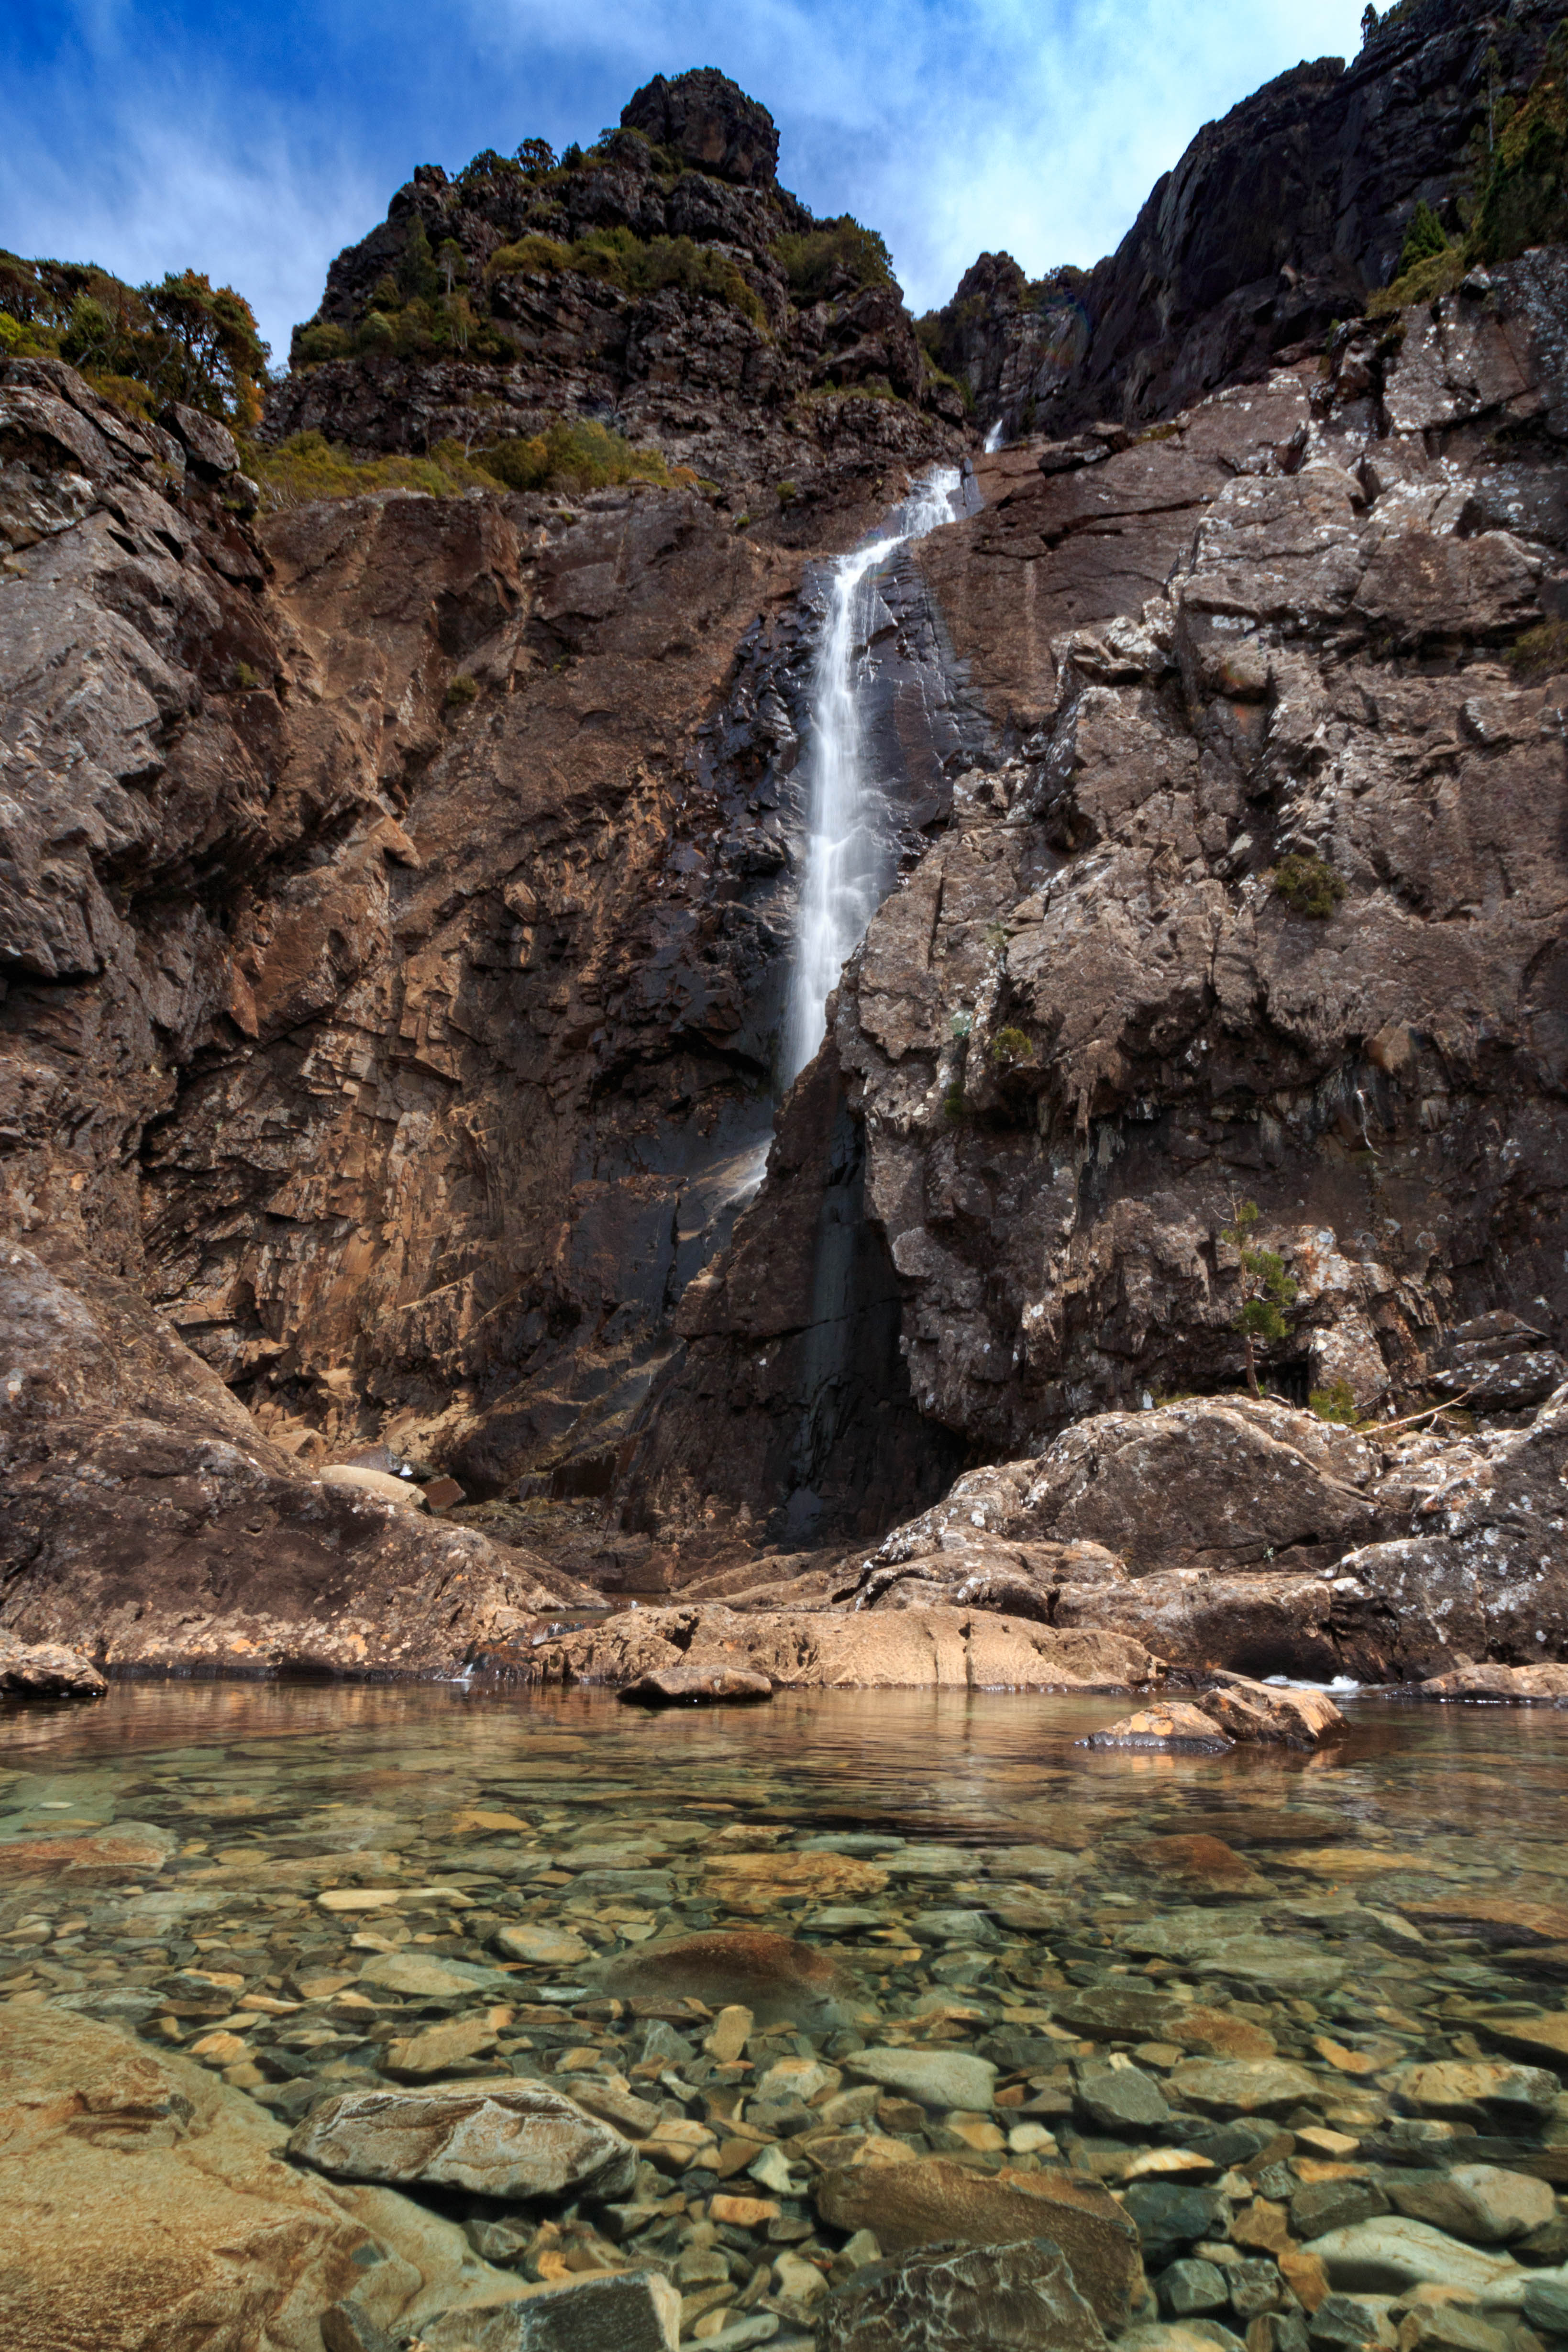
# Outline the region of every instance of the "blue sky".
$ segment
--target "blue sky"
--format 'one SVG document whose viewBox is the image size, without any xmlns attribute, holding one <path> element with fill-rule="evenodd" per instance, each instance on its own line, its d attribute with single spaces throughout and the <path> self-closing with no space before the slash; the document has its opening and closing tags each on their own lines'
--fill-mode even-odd
<svg viewBox="0 0 1568 2352">
<path fill-rule="evenodd" d="M 781 129 L 781 178 L 821 215 L 848 210 L 883 232 L 913 308 L 941 303 L 978 250 L 1005 246 L 1034 274 L 1063 260 L 1088 264 L 1118 243 L 1152 183 L 1203 124 L 1300 58 L 1355 52 L 1362 0 L 447 0 L 438 8 L 405 0 L 6 0 L 0 28 L 0 244 L 23 254 L 96 261 L 135 281 L 191 264 L 247 294 L 279 356 L 291 324 L 314 310 L 329 258 L 383 215 L 389 194 L 424 160 L 457 167 L 483 146 L 510 151 L 523 136 L 589 141 L 651 73 L 715 64 L 770 107 Z"/>
</svg>

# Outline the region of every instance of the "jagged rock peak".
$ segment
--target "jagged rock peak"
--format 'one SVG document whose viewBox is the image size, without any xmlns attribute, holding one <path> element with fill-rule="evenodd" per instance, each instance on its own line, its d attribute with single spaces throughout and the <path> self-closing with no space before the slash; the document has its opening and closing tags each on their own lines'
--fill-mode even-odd
<svg viewBox="0 0 1568 2352">
<path fill-rule="evenodd" d="M 671 149 L 705 172 L 743 184 L 768 188 L 775 184 L 779 135 L 770 112 L 714 68 L 705 66 L 669 79 L 660 74 L 638 89 L 621 112 L 621 128 L 641 131 L 656 143 Z"/>
</svg>

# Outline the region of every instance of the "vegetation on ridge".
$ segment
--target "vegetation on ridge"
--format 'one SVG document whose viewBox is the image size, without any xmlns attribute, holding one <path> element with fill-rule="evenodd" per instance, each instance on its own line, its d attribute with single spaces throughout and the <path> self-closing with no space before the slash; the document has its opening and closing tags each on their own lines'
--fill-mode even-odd
<svg viewBox="0 0 1568 2352">
<path fill-rule="evenodd" d="M 259 419 L 268 352 L 248 303 L 231 287 L 214 288 L 205 275 L 190 269 L 134 289 L 94 265 L 27 260 L 0 250 L 0 357 L 58 357 L 77 367 L 100 393 L 149 416 L 168 402 L 178 402 L 242 428 Z"/>
</svg>

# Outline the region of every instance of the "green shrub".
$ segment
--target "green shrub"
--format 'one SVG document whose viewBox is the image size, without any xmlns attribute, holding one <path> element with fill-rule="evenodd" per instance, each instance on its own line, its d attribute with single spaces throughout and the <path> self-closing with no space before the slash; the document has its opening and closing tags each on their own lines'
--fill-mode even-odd
<svg viewBox="0 0 1568 2352">
<path fill-rule="evenodd" d="M 1468 268 L 1463 248 L 1446 246 L 1441 251 L 1419 261 L 1389 286 L 1374 293 L 1367 301 L 1366 315 L 1373 319 L 1383 318 L 1421 303 L 1432 303 L 1458 286 Z"/>
<path fill-rule="evenodd" d="M 1310 1390 L 1309 1399 L 1310 1409 L 1321 1420 L 1354 1427 L 1359 1418 L 1353 1392 L 1349 1381 L 1341 1375 L 1321 1387 Z"/>
<path fill-rule="evenodd" d="M 1422 263 L 1449 250 L 1449 240 L 1432 207 L 1423 199 L 1418 201 L 1407 230 L 1394 276 L 1396 280 Z"/>
<path fill-rule="evenodd" d="M 1568 669 L 1568 621 L 1555 620 L 1543 623 L 1521 635 L 1509 650 L 1506 658 L 1518 676 L 1524 680 L 1536 680 Z"/>
<path fill-rule="evenodd" d="M 944 1118 L 951 1124 L 961 1123 L 964 1118 L 966 1110 L 964 1088 L 963 1079 L 957 1079 L 948 1087 L 942 1097 L 942 1108 Z"/>
<path fill-rule="evenodd" d="M 638 448 L 612 429 L 591 420 L 557 418 L 540 435 L 502 440 L 479 451 L 475 461 L 494 481 L 511 490 L 527 491 L 569 487 L 581 491 L 641 480 L 663 486 L 681 478 L 684 468 L 673 477 L 658 449 Z"/>
<path fill-rule="evenodd" d="M 252 666 L 242 660 L 236 664 L 235 678 L 237 690 L 244 692 L 256 691 L 263 687 L 263 679 Z"/>
<path fill-rule="evenodd" d="M 353 348 L 353 340 L 344 328 L 335 323 L 318 321 L 300 330 L 295 341 L 292 357 L 299 363 L 311 365 L 349 355 Z"/>
<path fill-rule="evenodd" d="M 1347 886 L 1326 861 L 1311 853 L 1292 852 L 1280 861 L 1268 877 L 1272 889 L 1297 914 L 1314 919 L 1327 919 L 1345 896 Z"/>
<path fill-rule="evenodd" d="M 1032 1043 L 1026 1034 L 1016 1026 L 1005 1026 L 997 1032 L 992 1045 L 992 1055 L 998 1067 L 1004 1070 L 1014 1068 L 1030 1060 L 1033 1054 Z"/>
<path fill-rule="evenodd" d="M 458 673 L 450 679 L 445 690 L 444 702 L 447 710 L 458 710 L 470 705 L 477 699 L 479 689 L 477 682 L 469 674 Z"/>
<path fill-rule="evenodd" d="M 345 448 L 331 446 L 319 431 L 298 434 L 273 448 L 241 444 L 242 467 L 262 488 L 264 507 L 273 510 L 321 500 L 362 496 L 395 489 L 416 490 L 439 497 L 458 496 L 473 488 L 495 489 L 500 486 L 491 475 L 464 458 L 459 444 L 442 442 L 430 456 L 355 460 Z"/>
<path fill-rule="evenodd" d="M 773 251 L 784 270 L 792 296 L 802 303 L 820 299 L 835 282 L 845 277 L 854 288 L 895 283 L 890 257 L 882 236 L 846 215 L 805 232 L 786 234 L 774 241 Z"/>
<path fill-rule="evenodd" d="M 792 480 L 785 479 L 775 485 L 775 494 L 781 506 L 786 508 L 795 502 L 799 496 L 798 485 Z"/>
<path fill-rule="evenodd" d="M 1468 246 L 1473 258 L 1487 262 L 1509 260 L 1531 246 L 1558 241 L 1568 236 L 1568 22 L 1566 18 L 1551 38 L 1543 68 L 1517 108 L 1503 121 L 1503 108 L 1498 110 L 1499 128 Z"/>
<path fill-rule="evenodd" d="M 571 268 L 571 248 L 565 244 L 540 234 L 531 233 L 511 244 L 499 248 L 491 257 L 486 267 L 486 279 L 516 273 L 554 275 Z"/>
</svg>

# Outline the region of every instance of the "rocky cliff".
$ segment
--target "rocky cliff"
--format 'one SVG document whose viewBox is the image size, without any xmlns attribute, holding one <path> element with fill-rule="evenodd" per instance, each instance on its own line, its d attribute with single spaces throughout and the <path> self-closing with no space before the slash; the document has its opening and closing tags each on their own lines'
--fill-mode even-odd
<svg viewBox="0 0 1568 2352">
<path fill-rule="evenodd" d="M 1543 63 L 1563 14 L 1555 0 L 1517 0 L 1508 8 L 1479 12 L 1463 0 L 1407 0 L 1387 10 L 1355 59 L 1304 61 L 1205 128 L 1152 192 L 1119 249 L 1090 270 L 1059 269 L 1034 284 L 1006 253 L 981 255 L 931 327 L 942 364 L 964 380 L 982 419 L 1000 420 L 1006 433 L 1061 433 L 1099 417 L 1141 422 L 1168 416 L 1225 383 L 1300 357 L 1394 278 L 1417 205 L 1426 205 L 1452 237 L 1473 220 L 1495 163 L 1499 134 Z M 1549 176 L 1561 171 L 1561 124 L 1554 131 L 1555 159 L 1539 157 Z M 1534 236 L 1563 233 L 1545 210 Z"/>
<path fill-rule="evenodd" d="M 754 507 L 784 482 L 789 503 L 805 509 L 846 474 L 868 478 L 956 451 L 963 394 L 923 353 L 880 239 L 847 218 L 822 223 L 776 182 L 777 134 L 769 113 L 711 68 L 650 82 L 624 109 L 619 130 L 556 161 L 542 142 L 525 142 L 516 159 L 486 152 L 456 176 L 426 165 L 393 198 L 385 222 L 332 263 L 320 312 L 294 335 L 293 371 L 268 404 L 270 438 L 316 431 L 356 452 L 428 449 L 447 437 L 501 455 L 560 415 L 599 416 Z"/>
<path fill-rule="evenodd" d="M 1462 1390 L 1504 1410 L 1538 1403 L 1563 1377 L 1564 1149 L 1560 987 L 1568 536 L 1564 530 L 1564 255 L 1552 248 L 1467 284 L 1392 335 L 1342 335 L 1331 354 L 1207 401 L 1142 439 L 1110 431 L 977 461 L 984 510 L 921 545 L 917 560 L 991 720 L 993 752 L 956 782 L 954 824 L 876 918 L 847 974 L 816 1087 L 847 1107 L 866 1209 L 900 1291 L 900 1353 L 921 1411 L 983 1458 L 1032 1452 L 1080 1415 L 1241 1382 L 1244 1268 L 1229 1230 L 1237 1203 L 1256 1199 L 1293 1298 L 1267 1355 L 1286 1394 L 1336 1393 L 1363 1413 Z M 707 1487 L 744 1514 L 763 1462 L 800 1412 L 813 1305 L 791 1251 L 823 1199 L 823 1160 L 792 1146 L 805 1096 L 790 1107 L 766 1189 L 679 1313 L 689 1355 L 639 1468 L 638 1506 L 658 1510 L 708 1460 Z M 1513 1386 L 1483 1371 L 1498 1312 L 1520 1331 L 1495 1352 L 1535 1356 Z"/>
<path fill-rule="evenodd" d="M 1564 1639 L 1557 1599 L 1478 1582 L 1482 1543 L 1506 1562 L 1549 1485 L 1564 1321 L 1563 714 L 1568 618 L 1568 275 L 1554 244 L 1324 336 L 1259 375 L 1259 347 L 1126 324 L 1159 425 L 1100 422 L 974 458 L 975 509 L 887 565 L 856 660 L 863 739 L 893 810 L 900 876 L 837 992 L 825 1048 L 775 1111 L 779 1033 L 806 824 L 803 761 L 827 564 L 963 439 L 862 230 L 811 221 L 777 188 L 771 121 L 716 75 L 651 84 L 595 152 L 418 175 L 373 236 L 340 258 L 268 429 L 321 429 L 362 454 L 466 436 L 503 470 L 547 418 L 608 415 L 658 458 L 645 482 L 340 498 L 261 513 L 225 431 L 186 409 L 136 425 L 58 362 L 0 366 L 5 1284 L 3 1622 L 125 1665 L 439 1671 L 518 1643 L 532 1613 L 583 1591 L 774 1588 L 813 1553 L 811 1593 L 853 1606 L 861 1561 L 976 1465 L 1127 1455 L 1142 1515 L 1074 1519 L 1060 1479 L 994 1525 L 1014 1547 L 1092 1540 L 1122 1566 L 1077 1620 L 1047 1572 L 1037 1614 L 1262 1671 L 1257 1623 L 1290 1628 L 1290 1659 L 1428 1673 L 1434 1642 L 1389 1634 L 1398 1576 L 1464 1579 L 1472 1651 Z M 1205 157 L 1297 155 L 1289 109 L 1384 92 L 1365 156 L 1462 142 L 1469 118 L 1427 66 L 1465 47 L 1441 0 L 1426 0 L 1351 69 L 1266 93 L 1197 143 Z M 1164 1423 L 1165 1399 L 1239 1390 L 1249 1245 L 1279 1264 L 1284 1308 L 1254 1351 L 1292 1427 Z M 1402 1417 L 1447 1399 L 1485 1420 L 1471 1435 L 1321 1465 L 1309 1394 L 1342 1414 Z M 1212 1457 L 1221 1532 L 1189 1541 L 1166 1459 Z M 1451 1498 L 1541 1423 L 1500 1504 Z M 1375 1552 L 1361 1614 L 1302 1584 Z M 1377 219 L 1394 223 L 1415 182 L 1387 166 Z M 990 1560 L 1005 1612 L 1025 1568 Z"/>
</svg>

